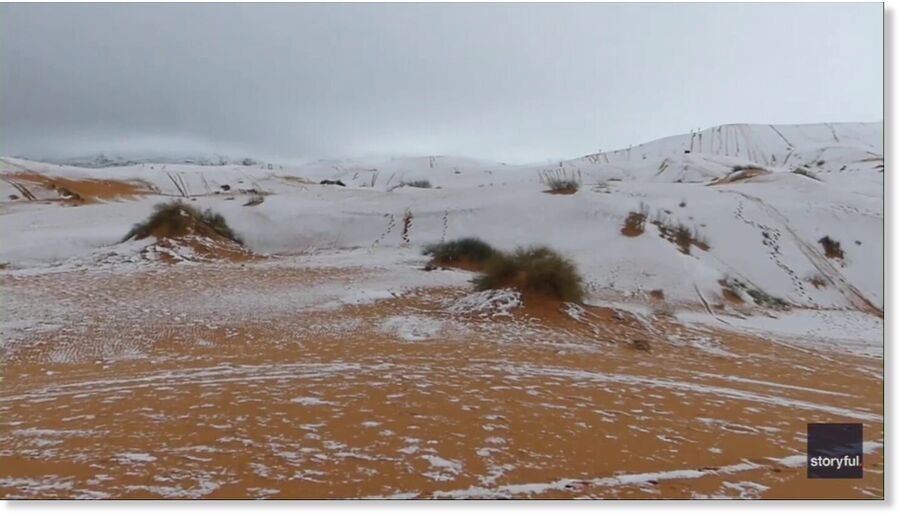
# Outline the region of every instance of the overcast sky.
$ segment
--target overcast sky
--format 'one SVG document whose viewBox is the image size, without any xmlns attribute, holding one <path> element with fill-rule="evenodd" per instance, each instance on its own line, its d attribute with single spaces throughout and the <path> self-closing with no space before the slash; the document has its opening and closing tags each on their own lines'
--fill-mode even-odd
<svg viewBox="0 0 900 516">
<path fill-rule="evenodd" d="M 283 160 L 371 155 L 453 154 L 515 162 L 578 156 L 727 122 L 798 123 L 833 121 L 877 121 L 882 119 L 882 8 L 881 4 L 610 4 L 374 5 L 192 4 L 1 5 L 0 15 L 0 155 L 63 157 L 97 153 L 221 153 Z"/>
</svg>

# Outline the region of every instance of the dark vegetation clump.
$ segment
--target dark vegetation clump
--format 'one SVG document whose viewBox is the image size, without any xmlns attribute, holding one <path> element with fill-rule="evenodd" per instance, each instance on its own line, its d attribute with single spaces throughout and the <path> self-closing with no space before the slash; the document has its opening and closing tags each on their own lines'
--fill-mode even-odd
<svg viewBox="0 0 900 516">
<path fill-rule="evenodd" d="M 777 309 L 786 309 L 788 306 L 787 302 L 780 298 L 772 296 L 765 292 L 758 289 L 750 288 L 745 291 L 753 299 L 755 303 L 759 305 Z"/>
<path fill-rule="evenodd" d="M 541 182 L 548 187 L 547 192 L 557 194 L 573 194 L 579 190 L 581 184 L 579 178 L 581 172 L 577 170 L 576 174 L 570 174 L 560 168 L 556 170 L 545 170 L 540 174 Z"/>
<path fill-rule="evenodd" d="M 405 186 L 409 187 L 420 188 L 426 188 L 424 189 L 432 188 L 432 184 L 427 180 L 413 180 L 411 181 L 406 181 L 402 182 L 397 186 L 401 187 Z"/>
<path fill-rule="evenodd" d="M 134 225 L 121 241 L 132 239 L 139 240 L 153 236 L 159 238 L 175 238 L 192 234 L 210 237 L 221 237 L 240 244 L 244 243 L 228 225 L 223 216 L 208 209 L 202 211 L 177 199 L 168 203 L 157 204 L 152 214 L 144 221 Z"/>
<path fill-rule="evenodd" d="M 818 181 L 820 181 L 817 175 L 811 171 L 803 167 L 799 167 L 792 170 L 793 174 L 799 175 Z"/>
<path fill-rule="evenodd" d="M 757 288 L 749 286 L 744 282 L 735 278 L 726 278 L 719 282 L 727 289 L 735 293 L 739 291 L 745 292 L 758 305 L 781 310 L 787 309 L 789 305 L 786 301 L 780 298 L 769 294 Z"/>
<path fill-rule="evenodd" d="M 820 274 L 815 274 L 807 277 L 806 280 L 816 288 L 819 289 L 827 287 L 828 283 L 827 278 Z"/>
<path fill-rule="evenodd" d="M 649 211 L 648 207 L 645 204 L 641 203 L 639 210 L 630 212 L 626 218 L 623 226 L 621 230 L 622 234 L 629 237 L 635 237 L 643 234 Z"/>
<path fill-rule="evenodd" d="M 573 262 L 547 247 L 539 246 L 527 248 L 519 248 L 512 253 L 498 253 L 485 263 L 484 273 L 474 281 L 479 290 L 506 288 L 515 288 L 527 296 L 532 293 L 546 296 L 563 302 L 580 302 L 584 296 L 584 282 Z"/>
<path fill-rule="evenodd" d="M 545 183 L 549 188 L 551 192 L 566 192 L 570 191 L 572 192 L 577 191 L 580 186 L 578 182 L 572 179 L 564 179 L 552 178 Z"/>
<path fill-rule="evenodd" d="M 828 236 L 825 236 L 818 241 L 823 247 L 826 257 L 843 260 L 844 258 L 844 254 L 840 242 L 832 239 Z"/>
<path fill-rule="evenodd" d="M 464 238 L 446 242 L 428 245 L 424 249 L 424 253 L 431 256 L 434 263 L 441 265 L 458 265 L 464 263 L 473 266 L 481 266 L 488 260 L 496 255 L 499 252 L 482 240 L 475 238 Z"/>
<path fill-rule="evenodd" d="M 656 217 L 652 222 L 658 229 L 661 237 L 675 244 L 683 254 L 691 254 L 691 247 L 693 246 L 705 251 L 710 249 L 709 243 L 696 227 L 692 228 L 681 222 L 672 222 L 665 216 L 658 213 Z"/>
</svg>

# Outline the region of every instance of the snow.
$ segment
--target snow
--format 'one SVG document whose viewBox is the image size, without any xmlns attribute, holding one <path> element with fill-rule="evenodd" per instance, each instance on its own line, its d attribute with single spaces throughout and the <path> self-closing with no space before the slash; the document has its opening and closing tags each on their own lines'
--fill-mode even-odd
<svg viewBox="0 0 900 516">
<path fill-rule="evenodd" d="M 571 255 L 593 283 L 628 292 L 661 288 L 669 299 L 696 299 L 694 285 L 712 297 L 720 290 L 716 282 L 727 273 L 742 278 L 771 294 L 793 302 L 841 308 L 849 304 L 839 292 L 794 284 L 791 274 L 801 278 L 818 271 L 801 246 L 818 247 L 817 240 L 826 234 L 841 241 L 848 258 L 834 270 L 880 307 L 882 300 L 882 173 L 859 169 L 854 184 L 871 184 L 865 192 L 848 191 L 840 168 L 880 150 L 880 125 L 833 125 L 841 142 L 819 183 L 789 172 L 799 152 L 795 150 L 788 166 L 779 157 L 772 166 L 770 155 L 781 156 L 786 145 L 769 126 L 729 127 L 711 130 L 703 148 L 718 139 L 712 154 L 682 154 L 687 136 L 653 142 L 626 152 L 611 153 L 596 162 L 586 158 L 563 162 L 563 171 L 579 171 L 585 185 L 573 196 L 546 195 L 538 178 L 544 167 L 512 167 L 447 157 L 396 160 L 369 164 L 309 165 L 272 171 L 260 167 L 167 165 L 152 170 L 146 165 L 99 169 L 83 169 L 5 159 L 4 175 L 26 169 L 69 178 L 100 178 L 141 181 L 166 194 L 178 195 L 169 176 L 177 175 L 199 205 L 221 211 L 254 250 L 263 253 L 301 250 L 419 245 L 446 238 L 477 235 L 505 249 L 521 244 L 547 244 Z M 8 203 L 2 215 L 6 233 L 31 237 L 10 239 L 0 253 L 0 261 L 18 264 L 66 259 L 116 242 L 132 224 L 144 218 L 157 199 L 146 198 L 127 202 L 110 202 L 72 208 L 16 202 Z M 642 202 L 649 207 L 651 216 L 668 209 L 670 218 L 698 228 L 712 244 L 709 252 L 695 251 L 688 257 L 657 235 L 651 224 L 640 237 L 628 238 L 619 234 L 623 219 Z M 645 153 L 681 163 L 668 169 L 712 171 L 702 179 L 727 175 L 736 156 L 764 159 L 759 163 L 774 171 L 766 180 L 717 186 L 657 175 L 658 161 L 637 157 Z M 799 147 L 836 145 L 827 126 L 776 129 Z M 243 207 L 241 193 L 234 202 L 225 200 L 228 195 L 216 194 L 222 184 L 272 192 L 260 206 Z M 346 188 L 287 182 L 286 177 L 343 179 L 353 185 Z M 409 176 L 426 178 L 442 189 L 389 188 Z M 780 233 L 777 252 L 763 244 L 760 225 Z M 402 220 L 406 212 L 412 215 L 411 227 L 405 240 Z M 603 181 L 609 193 L 596 193 L 592 188 Z M 374 189 L 368 176 L 379 174 Z M 619 174 L 621 181 L 608 181 Z"/>
<path fill-rule="evenodd" d="M 759 498 L 759 495 L 769 489 L 769 487 L 761 484 L 749 481 L 731 482 L 726 481 L 722 484 L 725 488 L 738 491 L 737 498 L 744 499 L 754 499 Z"/>
<path fill-rule="evenodd" d="M 261 253 L 413 246 L 461 236 L 478 236 L 504 249 L 523 244 L 548 244 L 572 256 L 592 284 L 630 293 L 662 288 L 667 299 L 696 301 L 696 288 L 712 299 L 720 295 L 719 279 L 730 274 L 792 303 L 837 308 L 854 307 L 842 283 L 849 283 L 876 306 L 882 306 L 883 173 L 864 166 L 881 148 L 881 124 L 822 124 L 818 126 L 727 126 L 704 131 L 702 154 L 696 141 L 693 154 L 682 154 L 690 135 L 652 142 L 634 149 L 563 162 L 562 171 L 581 174 L 583 186 L 574 196 L 546 195 L 538 178 L 544 166 L 515 167 L 447 157 L 405 159 L 371 163 L 311 164 L 275 170 L 243 166 L 150 165 L 89 169 L 3 159 L 4 177 L 25 169 L 68 178 L 93 178 L 141 181 L 168 195 L 179 195 L 170 176 L 195 196 L 197 205 L 221 212 L 253 250 Z M 50 204 L 5 202 L 2 216 L 5 233 L 29 238 L 7 238 L 0 259 L 18 266 L 63 260 L 114 244 L 159 201 L 151 198 L 64 208 Z M 683 255 L 648 223 L 644 234 L 631 239 L 618 233 L 625 217 L 644 202 L 652 217 L 659 213 L 698 229 L 709 240 L 712 249 Z M 704 181 L 729 174 L 734 163 L 747 164 L 749 160 L 773 171 L 764 180 L 709 186 Z M 817 158 L 820 147 L 830 153 L 817 182 L 789 172 L 795 164 Z M 840 241 L 847 256 L 842 264 L 822 258 L 818 240 L 826 234 Z M 261 205 L 245 208 L 237 188 L 252 188 L 271 193 Z M 426 178 L 441 189 L 392 188 L 397 182 L 415 177 Z M 836 286 L 817 289 L 803 280 L 821 272 L 834 277 Z M 291 182 L 295 176 L 317 183 L 321 179 L 341 179 L 351 185 L 346 188 Z M 679 169 L 677 177 L 658 174 L 659 160 L 668 160 L 668 170 Z M 788 146 L 777 132 L 793 143 L 792 157 L 784 164 Z M 413 218 L 407 235 L 402 234 L 406 212 Z M 217 193 L 227 183 L 236 199 Z M 763 244 L 764 230 L 778 241 Z M 864 167 L 851 172 L 843 166 Z M 604 182 L 603 192 L 593 190 Z"/>
<path fill-rule="evenodd" d="M 450 156 L 434 156 L 373 160 L 322 160 L 298 165 L 142 163 L 94 169 L 0 157 L 0 224 L 5 238 L 0 249 L 0 275 L 11 278 L 74 270 L 121 272 L 143 269 L 163 252 L 191 267 L 199 258 L 188 248 L 159 246 L 150 241 L 118 243 L 133 225 L 147 217 L 154 204 L 174 198 L 221 213 L 253 252 L 278 259 L 278 266 L 356 269 L 361 272 L 342 286 L 300 291 L 284 286 L 260 295 L 237 284 L 231 293 L 213 299 L 197 291 L 176 301 L 214 313 L 224 307 L 247 313 L 326 309 L 385 300 L 422 287 L 468 287 L 473 274 L 454 270 L 423 271 L 422 245 L 462 237 L 478 237 L 505 251 L 521 245 L 549 245 L 572 259 L 588 283 L 588 304 L 631 306 L 635 312 L 648 291 L 661 290 L 681 321 L 776 337 L 797 344 L 871 356 L 883 355 L 884 253 L 883 127 L 881 123 L 778 125 L 743 124 L 719 126 L 622 149 L 549 164 L 510 165 Z M 19 177 L 25 171 L 74 180 L 116 180 L 136 184 L 155 194 L 75 206 L 57 204 L 58 194 Z M 8 298 L 1 323 L 4 345 L 28 333 L 51 328 L 60 317 L 38 300 Z M 496 317 L 510 314 L 522 301 L 514 291 L 487 291 L 459 297 L 445 307 L 451 314 Z M 435 320 L 418 315 L 384 321 L 384 330 L 410 342 L 424 342 L 448 330 Z M 659 217 L 694 229 L 710 243 L 708 251 L 692 246 L 688 255 L 663 237 L 651 221 Z M 747 292 L 737 292 L 746 302 L 736 306 L 725 300 L 721 281 L 728 278 L 787 302 L 792 310 L 780 311 L 756 304 Z M 582 186 L 574 195 L 548 195 L 540 177 L 547 172 L 580 178 Z M 630 238 L 620 233 L 626 216 L 644 206 L 650 216 L 643 233 Z M 683 343 L 711 356 L 731 357 L 713 340 Z M 757 177 L 728 183 L 734 167 L 751 165 L 766 171 Z M 845 258 L 827 258 L 819 241 L 824 235 L 840 242 Z M 9 195 L 22 195 L 12 182 L 34 188 L 39 201 L 9 200 Z M 404 180 L 430 180 L 433 189 L 398 187 Z M 242 206 L 255 191 L 267 193 L 262 205 Z M 322 179 L 342 180 L 348 187 L 319 185 Z M 809 170 L 816 178 L 791 173 L 799 167 Z M 247 264 L 260 271 L 268 264 Z"/>
<path fill-rule="evenodd" d="M 117 455 L 117 461 L 124 463 L 138 463 L 155 462 L 156 458 L 148 453 L 136 452 L 130 452 L 126 453 L 121 453 Z"/>
<path fill-rule="evenodd" d="M 307 406 L 330 405 L 334 405 L 334 403 L 323 400 L 319 398 L 313 397 L 298 397 L 290 400 L 291 402 Z"/>
<path fill-rule="evenodd" d="M 501 289 L 499 290 L 488 290 L 471 293 L 449 303 L 446 307 L 450 313 L 464 315 L 473 314 L 486 317 L 510 316 L 512 310 L 522 305 L 521 293 L 512 289 Z"/>
<path fill-rule="evenodd" d="M 387 319 L 382 325 L 382 330 L 387 332 L 394 333 L 403 340 L 414 342 L 422 341 L 433 339 L 441 334 L 445 324 L 443 321 L 423 316 L 395 316 Z"/>
<path fill-rule="evenodd" d="M 436 455 L 424 455 L 419 457 L 427 461 L 430 465 L 431 469 L 422 475 L 437 481 L 450 481 L 457 477 L 462 471 L 462 464 L 457 461 L 449 460 Z"/>
<path fill-rule="evenodd" d="M 775 317 L 766 315 L 744 315 L 739 317 L 727 315 L 719 315 L 714 319 L 700 313 L 682 312 L 677 315 L 680 321 L 687 323 L 696 323 L 733 330 L 737 329 L 752 334 L 789 340 L 793 344 L 819 349 L 829 349 L 864 356 L 879 357 L 883 356 L 883 348 L 884 320 L 861 312 L 846 310 L 815 310 L 801 309 L 779 314 Z"/>
</svg>

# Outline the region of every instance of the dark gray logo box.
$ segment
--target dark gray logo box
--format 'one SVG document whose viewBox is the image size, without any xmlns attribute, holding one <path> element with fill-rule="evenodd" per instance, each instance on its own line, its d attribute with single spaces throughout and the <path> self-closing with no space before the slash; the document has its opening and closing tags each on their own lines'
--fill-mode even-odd
<svg viewBox="0 0 900 516">
<path fill-rule="evenodd" d="M 807 478 L 814 479 L 858 479 L 863 477 L 863 425 L 858 423 L 808 423 L 807 428 Z"/>
</svg>

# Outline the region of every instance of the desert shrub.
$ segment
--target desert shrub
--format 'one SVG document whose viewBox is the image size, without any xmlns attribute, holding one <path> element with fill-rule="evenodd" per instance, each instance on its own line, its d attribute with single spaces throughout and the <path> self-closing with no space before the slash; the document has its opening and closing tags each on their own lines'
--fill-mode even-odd
<svg viewBox="0 0 900 516">
<path fill-rule="evenodd" d="M 418 188 L 432 188 L 432 184 L 427 180 L 414 180 L 410 181 L 404 181 L 399 184 L 398 187 L 402 187 L 404 186 Z"/>
<path fill-rule="evenodd" d="M 771 308 L 782 309 L 786 308 L 788 306 L 787 302 L 780 298 L 772 296 L 765 292 L 758 289 L 751 288 L 746 290 L 747 294 L 753 299 L 755 303 L 762 306 L 766 306 Z"/>
<path fill-rule="evenodd" d="M 560 194 L 569 194 L 577 192 L 580 186 L 580 181 L 576 175 L 567 173 L 565 170 L 560 169 L 556 170 L 546 170 L 540 173 L 541 182 L 548 187 L 548 192 Z M 580 170 L 576 173 L 580 176 Z"/>
<path fill-rule="evenodd" d="M 479 266 L 498 253 L 494 248 L 482 240 L 475 238 L 463 238 L 446 242 L 428 245 L 424 249 L 425 254 L 432 256 L 434 262 L 438 263 L 451 264 L 463 262 L 468 262 Z"/>
<path fill-rule="evenodd" d="M 580 302 L 584 295 L 584 282 L 573 262 L 547 247 L 519 248 L 512 253 L 498 253 L 486 262 L 483 274 L 476 279 L 476 287 L 480 290 L 514 287 L 524 293 L 533 292 L 566 302 Z"/>
<path fill-rule="evenodd" d="M 580 185 L 575 179 L 567 179 L 551 178 L 545 183 L 549 188 L 551 192 L 577 191 Z"/>
<path fill-rule="evenodd" d="M 673 235 L 675 242 L 682 250 L 685 254 L 689 254 L 691 245 L 694 239 L 691 229 L 683 223 L 680 223 L 674 227 Z"/>
<path fill-rule="evenodd" d="M 819 242 L 823 247 L 826 256 L 830 258 L 840 259 L 844 259 L 844 253 L 841 247 L 840 242 L 832 239 L 826 235 L 819 240 Z"/>
<path fill-rule="evenodd" d="M 691 245 L 705 251 L 709 250 L 710 246 L 705 236 L 702 235 L 697 227 L 690 227 L 681 222 L 672 222 L 664 215 L 658 213 L 656 217 L 652 222 L 659 229 L 660 235 L 665 239 L 677 245 L 683 254 L 690 254 Z"/>
<path fill-rule="evenodd" d="M 132 238 L 138 240 L 153 236 L 160 238 L 172 238 L 186 235 L 192 232 L 209 236 L 217 235 L 238 243 L 244 243 L 228 225 L 223 216 L 208 209 L 202 211 L 177 199 L 168 203 L 155 204 L 153 213 L 144 221 L 134 225 L 122 240 L 124 242 Z"/>
<path fill-rule="evenodd" d="M 815 288 L 820 289 L 826 287 L 828 284 L 828 279 L 821 274 L 817 273 L 806 276 L 805 280 L 814 286 Z"/>
<path fill-rule="evenodd" d="M 629 237 L 635 237 L 644 233 L 645 225 L 649 212 L 649 208 L 643 203 L 641 203 L 639 210 L 630 212 L 626 218 L 623 226 L 621 230 L 622 234 Z"/>
<path fill-rule="evenodd" d="M 719 283 L 734 292 L 743 291 L 758 305 L 781 310 L 786 309 L 789 305 L 785 300 L 769 294 L 757 288 L 749 286 L 742 281 L 735 278 L 726 278 Z"/>
</svg>

